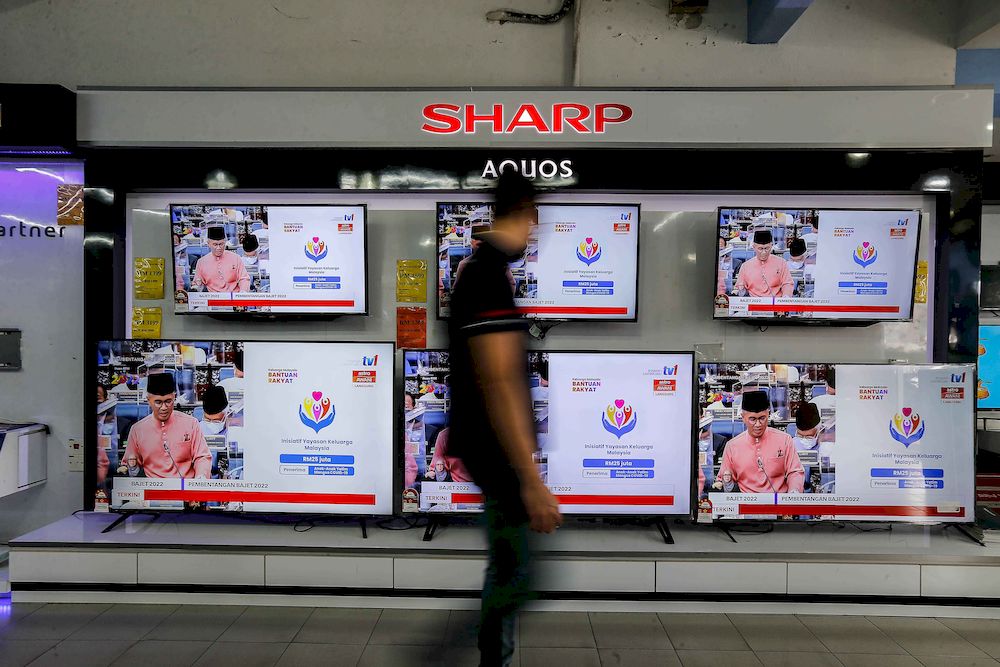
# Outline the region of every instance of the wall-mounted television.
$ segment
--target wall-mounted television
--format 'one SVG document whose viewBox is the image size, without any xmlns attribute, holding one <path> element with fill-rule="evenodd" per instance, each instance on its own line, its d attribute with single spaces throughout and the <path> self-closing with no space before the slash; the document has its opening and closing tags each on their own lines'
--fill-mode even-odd
<svg viewBox="0 0 1000 667">
<path fill-rule="evenodd" d="M 551 320 L 615 320 L 634 321 L 637 316 L 637 301 L 639 206 L 611 204 L 538 204 L 538 224 L 533 230 L 524 256 L 510 263 L 509 278 L 517 307 L 528 317 Z M 493 204 L 452 202 L 437 204 L 438 280 L 438 315 L 443 318 L 448 316 L 452 289 L 469 258 L 480 242 L 476 235 L 491 228 L 493 220 Z"/>
<path fill-rule="evenodd" d="M 528 363 L 531 396 L 539 447 L 536 459 L 541 477 L 558 498 L 564 514 L 663 515 L 691 515 L 693 354 L 689 353 L 611 353 L 607 352 L 529 352 Z M 403 512 L 481 512 L 484 498 L 460 460 L 448 455 L 450 397 L 448 351 L 409 350 L 404 353 L 404 447 Z"/>
<path fill-rule="evenodd" d="M 793 209 L 728 207 L 718 209 L 717 226 L 716 276 L 713 287 L 714 318 L 743 320 L 867 322 L 911 320 L 921 215 L 919 210 Z"/>
<path fill-rule="evenodd" d="M 993 325 L 980 325 L 979 330 L 978 359 L 977 369 L 978 377 L 976 390 L 977 408 L 983 410 L 995 410 L 1000 409 L 1000 323 Z"/>
<path fill-rule="evenodd" d="M 994 313 L 1000 312 L 1000 266 L 994 265 L 983 265 L 980 271 L 980 309 Z"/>
<path fill-rule="evenodd" d="M 389 343 L 340 343 L 116 340 L 99 343 L 96 388 L 98 393 L 97 444 L 98 494 L 115 510 L 183 510 L 391 515 L 393 504 L 393 345 Z"/>
<path fill-rule="evenodd" d="M 366 230 L 366 207 L 362 205 L 227 205 L 175 204 L 170 206 L 176 313 L 221 315 L 237 313 L 280 315 L 322 315 L 363 314 L 367 313 Z"/>
<path fill-rule="evenodd" d="M 698 511 L 720 520 L 833 520 L 848 521 L 969 522 L 974 521 L 974 365 L 855 365 L 808 363 L 712 363 L 699 365 Z"/>
</svg>

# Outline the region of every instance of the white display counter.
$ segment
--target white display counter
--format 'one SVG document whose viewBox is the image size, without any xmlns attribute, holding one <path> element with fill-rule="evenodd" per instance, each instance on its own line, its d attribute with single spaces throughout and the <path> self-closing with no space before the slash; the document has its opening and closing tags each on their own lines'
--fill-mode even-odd
<svg viewBox="0 0 1000 667">
<path fill-rule="evenodd" d="M 430 543 L 420 540 L 424 531 L 369 528 L 366 540 L 356 524 L 320 525 L 297 533 L 292 518 L 286 525 L 264 524 L 232 517 L 176 515 L 133 517 L 110 533 L 100 533 L 116 516 L 81 512 L 11 541 L 10 577 L 15 601 L 170 600 L 281 604 L 371 604 L 414 607 L 475 606 L 485 566 L 485 543 L 483 529 L 471 524 L 444 526 Z M 767 534 L 735 533 L 736 543 L 717 527 L 670 524 L 677 544 L 665 545 L 654 528 L 611 526 L 573 521 L 553 535 L 538 540 L 539 588 L 544 599 L 573 603 L 577 608 L 606 608 L 607 603 L 628 603 L 629 609 L 673 603 L 777 603 L 781 605 L 828 603 L 860 605 L 943 605 L 947 607 L 1000 607 L 1000 548 L 978 546 L 954 528 L 894 525 L 891 530 L 872 530 L 886 525 L 780 525 Z"/>
</svg>

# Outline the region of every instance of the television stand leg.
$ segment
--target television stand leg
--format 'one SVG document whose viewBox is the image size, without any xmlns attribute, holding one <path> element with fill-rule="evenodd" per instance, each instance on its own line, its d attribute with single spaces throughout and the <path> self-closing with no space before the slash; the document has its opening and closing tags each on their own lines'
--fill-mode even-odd
<svg viewBox="0 0 1000 667">
<path fill-rule="evenodd" d="M 984 540 L 980 537 L 976 536 L 974 532 L 967 526 L 962 524 L 946 524 L 946 526 L 954 526 L 957 530 L 963 534 L 969 539 L 979 545 L 985 547 L 986 545 Z"/>
<path fill-rule="evenodd" d="M 733 543 L 739 543 L 732 534 L 728 527 L 721 523 L 717 523 L 717 525 Z"/>
<path fill-rule="evenodd" d="M 363 517 L 359 518 L 362 536 L 363 539 L 368 539 L 366 519 Z"/>
<path fill-rule="evenodd" d="M 151 521 L 156 521 L 160 516 L 161 512 L 143 511 L 127 511 L 122 513 L 110 524 L 101 531 L 101 534 L 105 534 L 111 531 L 123 523 L 132 516 L 137 515 L 145 515 L 153 517 Z"/>
<path fill-rule="evenodd" d="M 437 517 L 429 517 L 427 526 L 426 526 L 422 541 L 428 542 L 432 540 L 439 524 Z"/>
<path fill-rule="evenodd" d="M 669 527 L 663 518 L 658 518 L 653 521 L 663 539 L 665 544 L 675 544 L 675 542 Z"/>
</svg>

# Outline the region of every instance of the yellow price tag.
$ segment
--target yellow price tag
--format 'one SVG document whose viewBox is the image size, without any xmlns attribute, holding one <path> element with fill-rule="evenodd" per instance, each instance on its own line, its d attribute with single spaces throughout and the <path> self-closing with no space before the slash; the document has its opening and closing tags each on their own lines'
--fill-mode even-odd
<svg viewBox="0 0 1000 667">
<path fill-rule="evenodd" d="M 164 299 L 165 258 L 157 258 L 137 257 L 134 261 L 134 297 L 138 299 L 151 300 Z"/>
<path fill-rule="evenodd" d="M 926 304 L 928 299 L 928 262 L 925 260 L 920 260 L 917 266 L 917 270 L 915 286 L 915 303 L 921 303 Z"/>
<path fill-rule="evenodd" d="M 132 338 L 153 339 L 161 339 L 162 310 L 161 307 L 133 307 L 131 333 Z"/>
<path fill-rule="evenodd" d="M 404 303 L 426 303 L 428 265 L 425 260 L 397 260 L 396 289 L 396 301 Z"/>
</svg>

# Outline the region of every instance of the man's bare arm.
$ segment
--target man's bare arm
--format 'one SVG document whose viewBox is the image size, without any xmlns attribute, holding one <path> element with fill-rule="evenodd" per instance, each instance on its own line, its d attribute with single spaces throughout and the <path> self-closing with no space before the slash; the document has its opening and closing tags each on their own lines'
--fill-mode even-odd
<svg viewBox="0 0 1000 667">
<path fill-rule="evenodd" d="M 525 378 L 525 353 L 519 332 L 497 332 L 472 337 L 469 342 L 474 372 L 485 402 L 485 408 L 492 427 L 508 460 L 516 471 L 522 484 L 540 481 L 532 456 L 536 448 L 536 438 L 530 406 L 530 394 Z"/>
<path fill-rule="evenodd" d="M 542 482 L 532 457 L 537 446 L 530 400 L 530 394 L 525 378 L 525 355 L 518 332 L 498 332 L 471 337 L 469 341 L 474 372 L 485 402 L 485 408 L 491 425 L 503 451 L 518 476 L 522 501 L 527 512 L 532 531 L 548 533 L 558 527 L 562 520 L 556 499 Z"/>
</svg>

